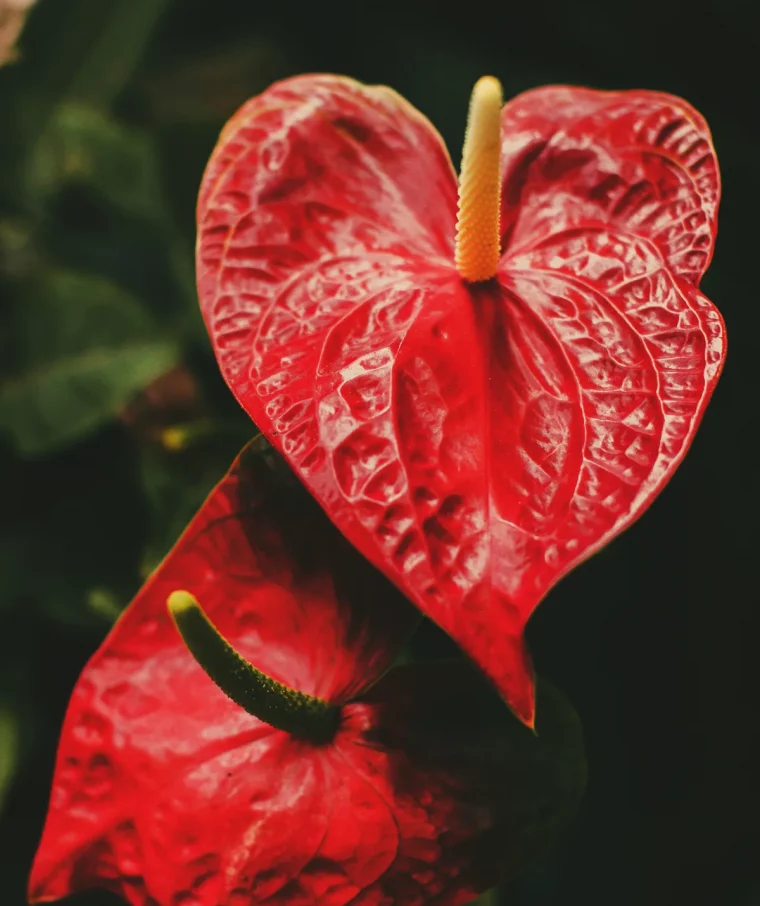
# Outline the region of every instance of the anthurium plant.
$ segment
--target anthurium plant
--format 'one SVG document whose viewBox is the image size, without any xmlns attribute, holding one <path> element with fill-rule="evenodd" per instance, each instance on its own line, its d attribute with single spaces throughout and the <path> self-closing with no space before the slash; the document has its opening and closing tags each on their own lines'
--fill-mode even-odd
<svg viewBox="0 0 760 906">
<path fill-rule="evenodd" d="M 583 746 L 577 719 L 564 697 L 546 685 L 538 737 L 526 731 L 472 667 L 464 662 L 415 663 L 388 669 L 418 618 L 416 610 L 343 539 L 304 491 L 252 448 L 233 466 L 86 668 L 74 692 L 62 734 L 50 811 L 30 883 L 31 900 L 46 901 L 95 884 L 113 889 L 135 904 L 364 903 L 466 902 L 541 852 L 576 809 L 584 781 Z"/>
<path fill-rule="evenodd" d="M 48 901 L 91 886 L 109 887 L 137 906 L 250 906 L 262 904 L 461 904 L 523 869 L 546 849 L 577 808 L 586 778 L 578 718 L 563 695 L 535 677 L 522 635 L 530 614 L 555 581 L 633 522 L 660 491 L 687 451 L 723 364 L 726 334 L 718 311 L 697 289 L 715 240 L 719 177 L 708 129 L 699 114 L 679 98 L 649 91 L 603 92 L 557 86 L 529 92 L 503 106 L 500 84 L 486 76 L 474 88 L 459 180 L 432 124 L 392 90 L 320 74 L 285 80 L 244 105 L 225 127 L 204 176 L 198 207 L 197 277 L 201 306 L 223 374 L 241 404 L 295 475 L 262 439 L 247 447 L 87 665 L 74 692 L 63 728 L 48 819 L 29 883 L 32 901 Z M 470 659 L 429 663 L 397 661 L 423 613 L 446 631 Z"/>
<path fill-rule="evenodd" d="M 225 128 L 203 179 L 198 208 L 197 272 L 200 301 L 222 371 L 240 402 L 355 546 L 461 645 L 528 726 L 534 719 L 533 678 L 522 630 L 535 606 L 560 577 L 627 527 L 656 496 L 685 455 L 719 375 L 725 352 L 725 330 L 719 313 L 697 287 L 712 255 L 719 189 L 718 167 L 707 127 L 700 115 L 681 99 L 650 91 L 606 92 L 551 86 L 523 94 L 502 107 L 497 80 L 481 79 L 473 94 L 459 186 L 443 142 L 431 124 L 392 90 L 333 76 L 304 76 L 279 83 L 244 105 Z"/>
</svg>

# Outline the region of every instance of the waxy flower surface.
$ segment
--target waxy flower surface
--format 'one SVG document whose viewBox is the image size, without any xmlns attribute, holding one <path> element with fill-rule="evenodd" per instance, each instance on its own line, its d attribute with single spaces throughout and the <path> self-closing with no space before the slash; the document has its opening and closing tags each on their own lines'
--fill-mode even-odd
<svg viewBox="0 0 760 906">
<path fill-rule="evenodd" d="M 540 687 L 539 737 L 524 729 L 475 670 L 463 662 L 406 665 L 386 671 L 419 616 L 400 594 L 355 552 L 301 487 L 260 452 L 248 450 L 214 491 L 178 543 L 121 618 L 84 671 L 74 691 L 62 733 L 48 818 L 30 881 L 30 899 L 46 902 L 92 886 L 109 887 L 137 906 L 254 906 L 260 904 L 316 904 L 370 906 L 463 903 L 539 854 L 575 810 L 584 784 L 583 747 L 575 714 L 556 691 Z M 287 709 L 298 695 L 328 709 L 335 721 L 324 740 L 272 727 L 233 702 L 207 676 L 186 647 L 167 610 L 167 598 L 196 599 L 237 652 L 290 691 L 274 703 Z"/>
<path fill-rule="evenodd" d="M 472 118 L 472 157 L 465 160 L 461 190 L 442 140 L 424 116 L 391 90 L 324 74 L 285 80 L 246 103 L 225 128 L 204 177 L 199 200 L 197 263 L 201 305 L 223 373 L 245 410 L 288 460 L 343 534 L 473 657 L 525 723 L 534 721 L 534 682 L 522 634 L 532 610 L 557 580 L 634 521 L 660 491 L 687 451 L 720 372 L 726 348 L 722 319 L 697 286 L 712 256 L 719 191 L 717 164 L 705 120 L 685 101 L 652 91 L 606 92 L 566 87 L 538 88 L 501 106 L 496 80 L 481 80 Z"/>
</svg>

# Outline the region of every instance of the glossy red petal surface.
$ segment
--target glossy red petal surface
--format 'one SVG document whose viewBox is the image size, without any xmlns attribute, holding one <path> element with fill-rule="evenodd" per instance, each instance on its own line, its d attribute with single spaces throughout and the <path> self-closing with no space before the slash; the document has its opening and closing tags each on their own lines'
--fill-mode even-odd
<svg viewBox="0 0 760 906">
<path fill-rule="evenodd" d="M 503 111 L 502 166 L 504 171 L 502 225 L 507 249 L 529 245 L 560 229 L 610 227 L 650 240 L 659 250 L 673 275 L 696 284 L 710 263 L 716 231 L 720 184 L 718 165 L 709 130 L 702 116 L 683 99 L 653 91 L 606 92 L 566 86 L 549 86 L 526 92 L 507 103 Z"/>
<path fill-rule="evenodd" d="M 504 330 L 499 359 L 504 364 L 502 389 L 493 418 L 498 428 L 491 438 L 511 482 L 494 493 L 492 519 L 499 545 L 494 550 L 511 582 L 510 597 L 531 609 L 562 574 L 595 551 L 636 519 L 667 482 L 687 450 L 719 376 L 725 353 L 725 329 L 718 311 L 693 285 L 672 275 L 655 243 L 609 229 L 561 232 L 506 260 L 499 278 L 504 294 Z"/>
<path fill-rule="evenodd" d="M 32 898 L 49 900 L 98 882 L 112 885 L 134 903 L 175 906 L 183 893 L 203 904 L 236 903 L 232 891 L 241 886 L 263 898 L 298 875 L 320 847 L 330 821 L 326 797 L 335 775 L 320 751 L 269 727 L 236 706 L 211 682 L 187 650 L 166 610 L 167 595 L 180 587 L 194 593 L 218 627 L 253 664 L 291 687 L 340 703 L 355 695 L 386 669 L 419 618 L 391 585 L 367 566 L 292 478 L 287 488 L 260 457 L 249 453 L 214 490 L 183 536 L 121 618 L 83 672 L 74 691 L 62 731 L 49 814 L 29 885 Z M 381 808 L 376 829 L 378 851 L 395 852 L 395 827 Z M 307 815 L 309 819 L 295 835 L 292 828 Z"/>
<path fill-rule="evenodd" d="M 532 668 L 523 643 L 523 628 L 538 601 L 561 575 L 633 521 L 667 480 L 689 444 L 719 373 L 725 350 L 723 321 L 692 283 L 709 260 L 718 192 L 717 171 L 703 120 L 679 99 L 648 92 L 604 93 L 558 87 L 524 95 L 507 106 L 504 119 L 505 245 L 498 282 L 467 287 L 453 269 L 453 183 L 434 130 L 390 93 L 330 77 L 305 77 L 279 84 L 252 101 L 232 120 L 209 164 L 199 203 L 198 273 L 201 304 L 223 372 L 237 397 L 264 433 L 281 449 L 346 537 L 452 636 L 492 679 L 517 714 L 529 724 L 534 713 Z M 354 156 L 342 155 L 345 128 L 335 123 L 349 96 L 352 104 Z M 261 157 L 270 133 L 287 147 L 275 171 Z M 316 205 L 340 212 L 318 224 L 306 216 Z M 391 106 L 378 114 L 378 97 Z"/>
<path fill-rule="evenodd" d="M 260 722 L 229 701 L 196 664 L 166 616 L 165 597 L 178 584 L 196 594 L 237 649 L 280 679 L 341 702 L 350 689 L 357 693 L 387 664 L 417 613 L 352 550 L 301 488 L 295 502 L 261 460 L 246 459 L 218 486 L 175 548 L 88 664 L 74 691 L 62 733 L 48 818 L 30 881 L 30 898 L 43 902 L 94 886 L 110 888 L 137 906 L 215 906 L 388 904 L 459 903 L 522 868 L 546 847 L 576 809 L 585 781 L 583 745 L 577 719 L 563 697 L 548 688 L 540 739 L 525 731 L 478 675 L 466 664 L 425 665 L 394 670 L 343 707 L 343 720 L 334 741 L 320 746 L 297 740 Z"/>
</svg>

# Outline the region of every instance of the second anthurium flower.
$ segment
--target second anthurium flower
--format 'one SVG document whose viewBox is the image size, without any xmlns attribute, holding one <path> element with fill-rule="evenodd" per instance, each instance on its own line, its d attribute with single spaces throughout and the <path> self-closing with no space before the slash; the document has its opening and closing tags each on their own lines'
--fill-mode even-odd
<svg viewBox="0 0 760 906">
<path fill-rule="evenodd" d="M 245 410 L 290 463 L 345 536 L 470 654 L 526 725 L 535 721 L 534 681 L 522 633 L 532 610 L 556 581 L 634 521 L 661 490 L 689 447 L 723 364 L 726 337 L 720 315 L 697 287 L 712 255 L 720 184 L 716 159 L 705 121 L 687 102 L 653 91 L 605 92 L 560 86 L 529 91 L 502 106 L 497 80 L 481 79 L 473 95 L 460 184 L 439 134 L 423 116 L 392 90 L 322 74 L 287 79 L 246 103 L 225 128 L 205 174 L 198 206 L 197 268 L 201 305 L 223 373 Z"/>
<path fill-rule="evenodd" d="M 226 476 L 88 664 L 74 691 L 62 732 L 48 817 L 30 881 L 31 902 L 50 901 L 93 886 L 109 888 L 136 906 L 347 906 L 409 906 L 463 903 L 526 866 L 547 847 L 577 808 L 585 778 L 583 746 L 577 718 L 563 697 L 547 685 L 540 687 L 539 737 L 527 732 L 478 673 L 463 661 L 390 666 L 419 615 L 342 537 L 299 484 L 263 451 L 248 448 Z"/>
</svg>

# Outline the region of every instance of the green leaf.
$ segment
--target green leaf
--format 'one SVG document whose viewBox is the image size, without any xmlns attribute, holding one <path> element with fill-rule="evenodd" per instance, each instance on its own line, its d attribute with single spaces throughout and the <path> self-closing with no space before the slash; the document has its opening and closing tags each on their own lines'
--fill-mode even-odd
<svg viewBox="0 0 760 906">
<path fill-rule="evenodd" d="M 103 28 L 81 63 L 75 78 L 68 91 L 71 96 L 104 106 L 111 104 L 129 82 L 142 58 L 158 24 L 171 0 L 111 0 Z"/>
<path fill-rule="evenodd" d="M 113 623 L 120 615 L 125 605 L 114 592 L 106 588 L 98 587 L 90 589 L 87 599 L 87 605 L 90 610 L 108 622 Z"/>
<path fill-rule="evenodd" d="M 16 313 L 14 341 L 19 367 L 0 389 L 0 429 L 9 433 L 21 453 L 29 455 L 44 454 L 65 447 L 114 417 L 134 394 L 174 366 L 180 356 L 176 342 L 161 335 L 149 314 L 134 297 L 102 278 L 57 270 L 44 276 L 23 299 Z"/>
<path fill-rule="evenodd" d="M 27 175 L 30 194 L 39 205 L 70 182 L 87 186 L 115 208 L 129 215 L 140 217 L 158 222 L 165 214 L 160 182 L 158 162 L 154 145 L 148 137 L 122 125 L 97 109 L 70 102 L 56 109 L 31 158 Z"/>
<path fill-rule="evenodd" d="M 495 887 L 489 891 L 483 894 L 474 901 L 473 901 L 472 906 L 498 906 L 499 902 L 498 891 Z"/>
<path fill-rule="evenodd" d="M 2 811 L 5 795 L 15 773 L 18 757 L 18 721 L 16 715 L 4 705 L 0 705 L 0 811 Z"/>
</svg>

